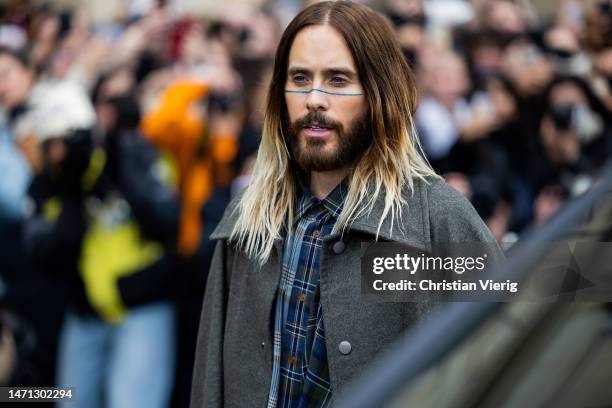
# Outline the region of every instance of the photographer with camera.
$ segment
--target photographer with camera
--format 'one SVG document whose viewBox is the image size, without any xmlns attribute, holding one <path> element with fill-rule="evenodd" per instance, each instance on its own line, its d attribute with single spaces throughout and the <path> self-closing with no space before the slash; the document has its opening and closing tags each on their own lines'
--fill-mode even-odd
<svg viewBox="0 0 612 408">
<path fill-rule="evenodd" d="M 592 92 L 587 83 L 577 77 L 559 76 L 553 80 L 545 94 L 545 108 L 540 123 L 539 142 L 540 150 L 537 170 L 531 178 L 532 188 L 536 196 L 534 204 L 534 214 L 535 222 L 542 222 L 556 211 L 567 197 L 580 195 L 590 188 L 592 181 L 590 175 L 593 169 L 603 164 L 612 151 L 610 139 L 610 121 L 606 110 L 602 103 Z"/>
<path fill-rule="evenodd" d="M 242 104 L 239 85 L 230 67 L 223 67 L 214 69 L 216 82 L 202 75 L 197 77 L 188 75 L 182 76 L 171 82 L 160 96 L 158 105 L 144 115 L 141 126 L 144 135 L 168 156 L 176 169 L 177 183 L 181 204 L 181 209 L 177 243 L 178 261 L 178 271 L 176 279 L 180 286 L 177 298 L 178 328 L 177 371 L 174 402 L 179 406 L 187 405 L 191 382 L 199 316 L 208 270 L 203 266 L 210 264 L 215 243 L 208 237 L 221 218 L 230 198 L 230 184 L 233 178 L 233 162 L 238 150 L 238 136 L 242 123 Z"/>
<path fill-rule="evenodd" d="M 78 389 L 77 406 L 96 407 L 102 404 L 150 407 L 165 407 L 170 397 L 175 356 L 175 309 L 169 298 L 173 293 L 174 250 L 179 204 L 174 192 L 163 182 L 157 152 L 137 131 L 140 117 L 137 104 L 128 97 L 113 97 L 102 102 L 108 114 L 103 131 L 96 127 L 96 112 L 83 89 L 66 81 L 37 84 L 38 92 L 18 125 L 37 137 L 42 153 L 42 170 L 35 177 L 29 190 L 36 212 L 28 223 L 26 241 L 37 268 L 66 283 L 69 303 L 60 338 L 57 385 Z"/>
</svg>

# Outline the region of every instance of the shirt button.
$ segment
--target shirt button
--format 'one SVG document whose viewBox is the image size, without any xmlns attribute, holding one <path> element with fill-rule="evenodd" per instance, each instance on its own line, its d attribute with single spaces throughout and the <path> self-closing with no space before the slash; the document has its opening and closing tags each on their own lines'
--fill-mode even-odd
<svg viewBox="0 0 612 408">
<path fill-rule="evenodd" d="M 315 238 L 319 238 L 320 235 L 320 231 L 319 230 L 315 230 L 312 235 Z"/>
<path fill-rule="evenodd" d="M 288 363 L 293 365 L 297 363 L 297 357 L 295 356 L 289 356 L 288 359 Z"/>
<path fill-rule="evenodd" d="M 305 302 L 307 298 L 307 294 L 303 293 L 299 295 L 299 301 L 301 302 Z"/>
<path fill-rule="evenodd" d="M 341 241 L 338 241 L 333 244 L 332 249 L 335 254 L 339 254 L 343 253 L 346 247 L 345 243 Z"/>
<path fill-rule="evenodd" d="M 260 345 L 263 350 L 265 347 L 265 342 L 261 342 L 261 345 Z"/>
<path fill-rule="evenodd" d="M 340 342 L 338 347 L 341 354 L 346 355 L 347 355 L 352 351 L 352 347 L 349 341 L 343 341 L 341 342 Z"/>
</svg>

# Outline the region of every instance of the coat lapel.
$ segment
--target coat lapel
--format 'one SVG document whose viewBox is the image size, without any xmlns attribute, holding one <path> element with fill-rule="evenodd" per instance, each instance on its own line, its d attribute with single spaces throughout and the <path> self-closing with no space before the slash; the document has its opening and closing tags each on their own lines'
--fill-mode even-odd
<svg viewBox="0 0 612 408">
<path fill-rule="evenodd" d="M 414 180 L 414 190 L 404 192 L 404 197 L 407 203 L 402 209 L 401 219 L 396 215 L 392 226 L 389 214 L 379 227 L 384 208 L 384 195 L 379 195 L 371 212 L 363 214 L 355 220 L 347 229 L 372 236 L 372 242 L 377 237 L 379 241 L 388 241 L 408 245 L 426 250 L 430 250 L 430 243 L 431 239 L 430 235 L 429 218 L 427 198 L 423 182 L 419 180 Z"/>
</svg>

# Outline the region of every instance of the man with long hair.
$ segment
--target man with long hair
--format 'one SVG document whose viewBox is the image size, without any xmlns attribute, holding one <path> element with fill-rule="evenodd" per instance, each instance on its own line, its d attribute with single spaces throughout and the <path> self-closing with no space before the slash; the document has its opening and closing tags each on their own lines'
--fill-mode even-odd
<svg viewBox="0 0 612 408">
<path fill-rule="evenodd" d="M 495 241 L 484 224 L 466 200 L 440 180 L 424 158 L 413 125 L 417 90 L 411 73 L 387 20 L 366 6 L 343 1 L 317 3 L 298 14 L 284 32 L 278 48 L 266 107 L 263 134 L 251 184 L 232 202 L 211 238 L 217 240 L 202 312 L 192 391 L 192 407 L 244 407 L 248 406 L 289 407 L 324 406 L 382 350 L 432 308 L 430 303 L 365 303 L 361 297 L 360 254 L 362 242 L 385 240 L 423 248 L 433 242 Z"/>
</svg>

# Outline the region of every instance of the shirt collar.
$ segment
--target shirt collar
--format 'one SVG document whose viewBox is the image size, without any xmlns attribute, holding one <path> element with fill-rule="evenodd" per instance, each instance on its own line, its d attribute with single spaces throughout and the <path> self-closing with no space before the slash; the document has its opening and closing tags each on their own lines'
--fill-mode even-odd
<svg viewBox="0 0 612 408">
<path fill-rule="evenodd" d="M 341 182 L 328 194 L 328 196 L 320 200 L 314 196 L 307 184 L 300 179 L 299 184 L 301 188 L 301 194 L 297 202 L 296 215 L 295 219 L 296 221 L 302 218 L 307 211 L 317 205 L 322 205 L 333 217 L 337 218 L 342 210 L 348 190 L 348 182 L 346 178 Z"/>
</svg>

